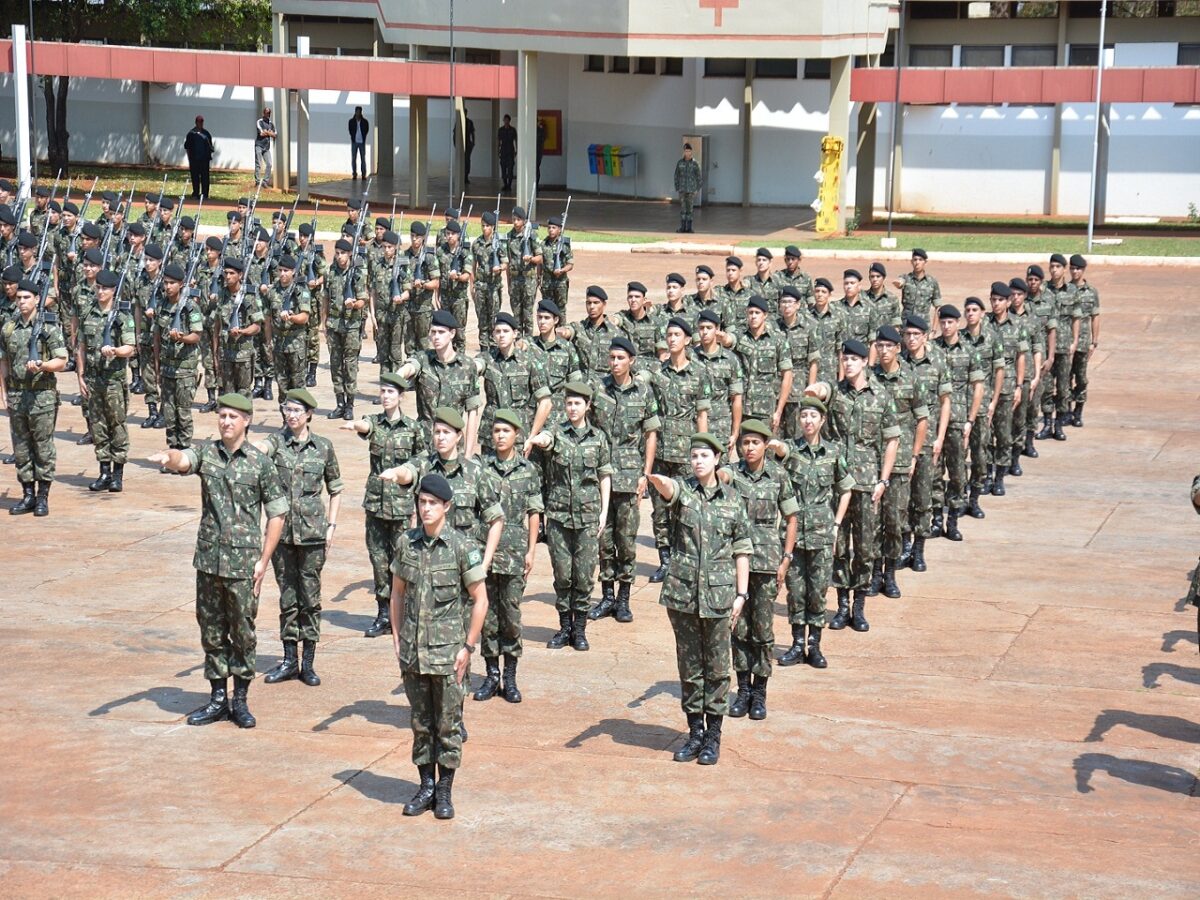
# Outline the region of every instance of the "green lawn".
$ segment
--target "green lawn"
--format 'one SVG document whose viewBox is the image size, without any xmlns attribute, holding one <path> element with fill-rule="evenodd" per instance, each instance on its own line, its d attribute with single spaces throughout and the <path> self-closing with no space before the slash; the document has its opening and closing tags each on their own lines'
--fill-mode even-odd
<svg viewBox="0 0 1200 900">
<path fill-rule="evenodd" d="M 896 234 L 899 249 L 921 247 L 933 254 L 940 252 L 1021 253 L 1046 256 L 1055 252 L 1066 254 L 1086 252 L 1086 237 L 1074 234 L 1019 235 L 904 231 Z M 1153 237 L 1140 235 L 1123 237 L 1120 245 L 1095 244 L 1091 255 L 1174 256 L 1200 256 L 1200 237 Z M 804 242 L 803 248 L 861 250 L 865 253 L 879 250 L 881 234 L 873 232 L 861 233 L 852 236 L 816 239 Z"/>
</svg>

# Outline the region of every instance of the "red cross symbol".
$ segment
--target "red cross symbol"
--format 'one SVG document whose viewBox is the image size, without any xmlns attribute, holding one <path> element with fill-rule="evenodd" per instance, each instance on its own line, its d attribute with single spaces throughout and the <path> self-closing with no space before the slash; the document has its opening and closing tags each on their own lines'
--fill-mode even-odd
<svg viewBox="0 0 1200 900">
<path fill-rule="evenodd" d="M 714 13 L 714 27 L 721 27 L 723 24 L 723 11 L 726 9 L 734 9 L 739 6 L 740 0 L 699 0 L 699 5 L 701 9 L 712 9 Z"/>
</svg>

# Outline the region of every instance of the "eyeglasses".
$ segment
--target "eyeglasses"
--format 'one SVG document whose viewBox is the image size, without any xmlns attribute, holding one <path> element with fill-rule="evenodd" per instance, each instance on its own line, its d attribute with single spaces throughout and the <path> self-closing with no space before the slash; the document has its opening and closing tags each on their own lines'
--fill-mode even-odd
<svg viewBox="0 0 1200 900">
<path fill-rule="evenodd" d="M 300 416 L 306 414 L 308 408 L 301 406 L 292 406 L 284 406 L 282 411 L 285 416 Z"/>
</svg>

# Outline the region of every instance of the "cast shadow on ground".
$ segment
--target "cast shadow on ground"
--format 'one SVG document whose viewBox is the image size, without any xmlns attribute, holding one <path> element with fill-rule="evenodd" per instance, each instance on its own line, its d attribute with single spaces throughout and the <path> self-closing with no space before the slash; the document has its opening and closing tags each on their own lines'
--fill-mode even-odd
<svg viewBox="0 0 1200 900">
<path fill-rule="evenodd" d="M 320 722 L 313 726 L 312 731 L 317 732 L 326 731 L 335 723 L 355 717 L 364 719 L 372 724 L 407 729 L 410 724 L 410 710 L 404 706 L 392 705 L 380 700 L 358 700 L 339 709 Z"/>
<path fill-rule="evenodd" d="M 357 791 L 365 797 L 379 802 L 393 804 L 402 804 L 407 802 L 415 792 L 417 786 L 416 782 L 376 774 L 366 770 L 344 770 L 333 775 L 336 780 Z"/>
<path fill-rule="evenodd" d="M 1164 633 L 1163 637 L 1162 652 L 1174 652 L 1177 645 L 1181 643 L 1197 643 L 1197 631 L 1190 630 L 1174 630 Z"/>
<path fill-rule="evenodd" d="M 326 602 L 331 603 L 340 603 L 346 600 L 353 593 L 359 590 L 372 590 L 374 583 L 372 579 L 364 579 L 346 585 L 333 597 Z"/>
<path fill-rule="evenodd" d="M 1088 742 L 1098 742 L 1103 740 L 1105 734 L 1116 726 L 1123 726 L 1139 730 L 1172 740 L 1200 744 L 1200 725 L 1177 716 L 1144 714 L 1123 710 L 1104 710 L 1098 715 L 1091 731 L 1083 741 Z"/>
<path fill-rule="evenodd" d="M 207 694 L 183 690 L 176 687 L 157 687 L 142 691 L 105 703 L 89 712 L 89 717 L 97 717 L 106 715 L 120 707 L 146 701 L 153 702 L 163 711 L 178 715 L 186 714 L 197 708 L 208 698 Z"/>
<path fill-rule="evenodd" d="M 607 734 L 615 743 L 659 751 L 664 750 L 684 734 L 679 730 L 663 726 L 643 723 L 636 723 L 628 719 L 608 718 L 596 723 L 565 743 L 564 748 L 579 748 L 587 741 Z"/>
<path fill-rule="evenodd" d="M 1143 667 L 1143 686 L 1151 690 L 1159 687 L 1159 681 L 1163 676 L 1168 676 L 1185 683 L 1196 685 L 1200 685 L 1200 669 L 1188 668 L 1170 663 L 1152 663 Z"/>
<path fill-rule="evenodd" d="M 522 640 L 526 643 L 532 643 L 545 644 L 553 635 L 557 633 L 557 629 L 542 626 L 522 625 Z"/>
<path fill-rule="evenodd" d="M 1179 767 L 1141 760 L 1125 759 L 1106 754 L 1094 753 L 1085 753 L 1076 758 L 1073 764 L 1076 781 L 1076 788 L 1079 793 L 1089 793 L 1095 790 L 1091 785 L 1092 774 L 1101 770 L 1110 776 L 1133 784 L 1194 797 L 1197 796 L 1197 780 L 1194 774 Z"/>
<path fill-rule="evenodd" d="M 681 689 L 678 681 L 658 681 L 651 685 L 638 697 L 628 703 L 626 707 L 631 709 L 640 707 L 656 697 L 661 696 L 673 697 L 677 700 L 681 699 Z"/>
<path fill-rule="evenodd" d="M 355 632 L 363 632 L 374 622 L 374 616 L 366 614 L 356 614 L 341 610 L 323 610 L 322 619 L 328 625 L 346 629 Z"/>
</svg>

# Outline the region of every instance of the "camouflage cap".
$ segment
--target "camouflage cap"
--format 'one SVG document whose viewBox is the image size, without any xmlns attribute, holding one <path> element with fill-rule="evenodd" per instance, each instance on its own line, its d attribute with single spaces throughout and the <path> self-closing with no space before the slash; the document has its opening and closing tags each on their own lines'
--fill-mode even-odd
<svg viewBox="0 0 1200 900">
<path fill-rule="evenodd" d="M 567 397 L 575 396 L 583 398 L 590 402 L 593 396 L 593 388 L 585 382 L 579 381 L 569 381 L 564 386 L 564 392 Z"/>
<path fill-rule="evenodd" d="M 690 448 L 703 447 L 710 449 L 715 453 L 720 455 L 723 449 L 721 442 L 712 434 L 705 432 L 696 432 L 691 435 L 690 444 Z"/>
<path fill-rule="evenodd" d="M 760 421 L 755 419 L 742 420 L 741 427 L 741 436 L 743 437 L 748 434 L 760 436 L 765 440 L 770 440 L 773 436 L 771 430 L 767 425 Z"/>
<path fill-rule="evenodd" d="M 434 421 L 445 424 L 460 432 L 464 430 L 465 424 L 463 417 L 458 411 L 451 407 L 443 406 L 435 409 L 434 414 Z"/>
<path fill-rule="evenodd" d="M 380 375 L 380 381 L 381 385 L 387 385 L 393 387 L 402 392 L 411 389 L 411 384 L 397 373 L 393 372 L 387 372 Z"/>
<path fill-rule="evenodd" d="M 225 407 L 233 409 L 249 415 L 253 412 L 252 400 L 239 393 L 231 392 L 220 396 L 217 401 L 218 408 Z"/>
<path fill-rule="evenodd" d="M 494 424 L 499 423 L 504 423 L 510 425 L 519 432 L 523 427 L 521 419 L 518 413 L 511 409 L 498 409 L 494 415 Z"/>
<path fill-rule="evenodd" d="M 316 409 L 318 405 L 316 400 L 308 390 L 304 388 L 297 388 L 286 391 L 285 400 L 295 401 L 300 403 L 310 410 Z"/>
<path fill-rule="evenodd" d="M 823 416 L 827 415 L 827 409 L 826 404 L 816 397 L 810 396 L 803 396 L 798 405 L 800 409 L 804 409 L 808 408 L 817 410 Z"/>
</svg>

